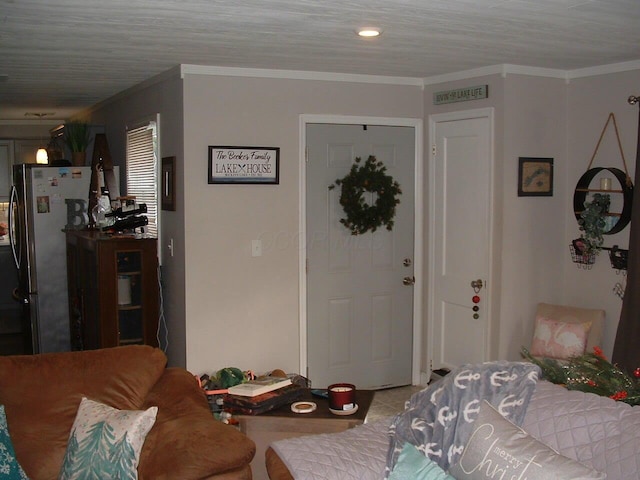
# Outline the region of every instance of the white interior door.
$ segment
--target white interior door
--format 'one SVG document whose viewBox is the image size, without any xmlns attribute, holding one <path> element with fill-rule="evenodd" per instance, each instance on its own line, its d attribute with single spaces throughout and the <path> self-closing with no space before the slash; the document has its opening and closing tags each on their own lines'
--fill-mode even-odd
<svg viewBox="0 0 640 480">
<path fill-rule="evenodd" d="M 377 388 L 410 384 L 412 380 L 413 286 L 402 284 L 405 277 L 413 278 L 415 131 L 414 127 L 308 124 L 306 130 L 307 159 L 306 174 L 307 330 L 307 354 L 308 374 L 314 386 L 320 388 L 336 382 L 352 382 L 359 388 Z M 340 188 L 328 189 L 330 185 L 348 173 L 357 156 L 365 161 L 372 154 L 386 166 L 388 174 L 400 184 L 402 190 L 392 232 L 385 228 L 355 236 L 338 221 L 345 215 L 339 202 Z M 367 194 L 367 203 L 374 201 L 372 194 Z"/>
<path fill-rule="evenodd" d="M 430 340 L 433 370 L 444 368 L 451 369 L 462 364 L 481 362 L 487 360 L 490 307 L 490 249 L 492 146 L 492 110 L 484 110 L 432 116 L 430 137 L 432 142 L 431 175 L 431 235 L 432 246 L 430 258 L 432 285 Z M 482 281 L 482 288 L 474 290 L 471 281 Z M 474 296 L 479 297 L 479 302 L 474 303 Z"/>
</svg>

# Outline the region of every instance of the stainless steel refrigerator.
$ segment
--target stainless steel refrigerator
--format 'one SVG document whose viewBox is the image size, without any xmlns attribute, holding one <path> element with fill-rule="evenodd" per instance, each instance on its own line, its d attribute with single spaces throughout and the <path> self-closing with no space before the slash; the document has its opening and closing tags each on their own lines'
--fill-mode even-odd
<svg viewBox="0 0 640 480">
<path fill-rule="evenodd" d="M 91 167 L 52 167 L 35 164 L 20 164 L 13 167 L 13 185 L 10 197 L 9 238 L 18 275 L 18 284 L 13 296 L 22 303 L 22 322 L 27 341 L 27 353 L 40 353 L 68 351 L 71 345 L 68 301 L 65 229 L 82 229 L 90 222 L 87 210 L 89 198 L 91 174 Z"/>
</svg>

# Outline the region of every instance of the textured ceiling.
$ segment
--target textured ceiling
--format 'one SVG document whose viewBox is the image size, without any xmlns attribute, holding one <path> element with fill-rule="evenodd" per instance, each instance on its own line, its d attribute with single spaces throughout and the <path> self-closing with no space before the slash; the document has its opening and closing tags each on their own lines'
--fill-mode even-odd
<svg viewBox="0 0 640 480">
<path fill-rule="evenodd" d="M 63 118 L 179 64 L 187 64 L 350 73 L 423 78 L 498 64 L 511 64 L 569 70 L 640 60 L 640 0 L 150 0 L 0 0 L 0 119 L 24 118 L 24 112 L 55 112 L 55 118 Z M 361 26 L 377 26 L 384 31 L 378 39 L 362 40 L 353 32 Z"/>
</svg>

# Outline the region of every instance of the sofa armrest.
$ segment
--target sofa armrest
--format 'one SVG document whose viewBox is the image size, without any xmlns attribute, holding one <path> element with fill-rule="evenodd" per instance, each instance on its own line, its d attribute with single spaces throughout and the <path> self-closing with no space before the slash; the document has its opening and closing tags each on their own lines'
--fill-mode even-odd
<svg viewBox="0 0 640 480">
<path fill-rule="evenodd" d="M 159 406 L 156 422 L 146 438 L 140 457 L 139 474 L 141 479 L 200 479 L 246 467 L 251 461 L 255 453 L 255 444 L 246 436 L 233 427 L 215 420 L 210 410 L 205 394 L 197 384 L 195 377 L 186 370 L 179 368 L 167 368 L 146 399 L 144 409 L 154 405 Z"/>
</svg>

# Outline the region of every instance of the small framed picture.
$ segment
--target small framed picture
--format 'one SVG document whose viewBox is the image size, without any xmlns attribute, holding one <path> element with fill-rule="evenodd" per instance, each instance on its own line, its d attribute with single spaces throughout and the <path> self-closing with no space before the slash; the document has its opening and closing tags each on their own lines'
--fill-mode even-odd
<svg viewBox="0 0 640 480">
<path fill-rule="evenodd" d="M 519 157 L 518 185 L 518 196 L 553 196 L 553 158 Z"/>
<path fill-rule="evenodd" d="M 209 146 L 208 184 L 279 184 L 279 160 L 280 148 L 274 147 L 252 147 L 230 146 Z"/>
</svg>

